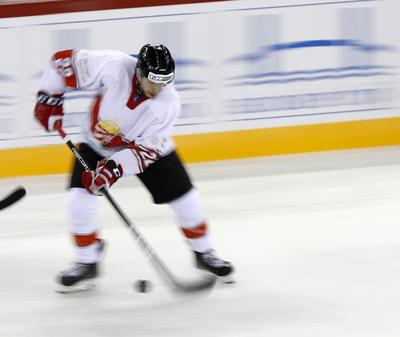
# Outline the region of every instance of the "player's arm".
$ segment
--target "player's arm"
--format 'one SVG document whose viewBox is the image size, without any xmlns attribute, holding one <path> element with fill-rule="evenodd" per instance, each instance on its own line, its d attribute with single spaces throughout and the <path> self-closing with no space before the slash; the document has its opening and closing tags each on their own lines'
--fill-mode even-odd
<svg viewBox="0 0 400 337">
<path fill-rule="evenodd" d="M 63 109 L 64 93 L 68 90 L 90 89 L 95 90 L 101 86 L 102 75 L 100 74 L 102 67 L 98 66 L 103 61 L 102 54 L 97 54 L 93 51 L 72 49 L 55 52 L 42 75 L 37 96 L 37 102 L 34 111 L 35 117 L 46 130 L 50 131 L 54 130 L 54 125 L 57 120 L 62 120 L 63 114 Z"/>
<path fill-rule="evenodd" d="M 55 124 L 58 120 L 61 124 L 64 113 L 63 106 L 64 98 L 64 94 L 67 88 L 73 89 L 77 89 L 78 86 L 75 71 L 73 65 L 73 59 L 75 54 L 75 50 L 66 50 L 55 53 L 52 58 L 44 70 L 40 80 L 39 89 L 37 96 L 36 104 L 34 110 L 34 115 L 37 121 L 44 127 L 46 131 L 53 131 Z"/>
<path fill-rule="evenodd" d="M 161 157 L 163 149 L 159 147 L 152 147 L 141 144 L 136 144 L 132 143 L 128 148 L 117 152 L 107 159 L 99 162 L 95 171 L 87 171 L 82 174 L 82 184 L 93 194 L 101 194 L 101 189 L 109 189 L 121 176 L 135 175 L 145 171 L 149 166 Z M 162 143 L 164 148 L 168 140 L 166 139 L 160 140 L 158 140 Z M 172 142 L 168 144 L 173 148 Z M 155 139 L 153 136 L 153 142 Z"/>
</svg>

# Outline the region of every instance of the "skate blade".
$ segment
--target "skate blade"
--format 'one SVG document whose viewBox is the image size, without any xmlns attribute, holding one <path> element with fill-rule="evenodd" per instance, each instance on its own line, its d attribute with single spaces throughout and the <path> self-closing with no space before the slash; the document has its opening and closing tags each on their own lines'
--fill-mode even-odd
<svg viewBox="0 0 400 337">
<path fill-rule="evenodd" d="M 236 282 L 236 281 L 233 277 L 232 275 L 228 275 L 224 276 L 220 276 L 219 279 L 221 283 L 228 284 L 235 284 Z"/>
<path fill-rule="evenodd" d="M 71 286 L 67 286 L 59 285 L 57 289 L 55 291 L 58 293 L 63 294 L 67 294 L 80 293 L 92 291 L 97 288 L 97 284 L 93 281 L 83 281 L 79 283 Z"/>
</svg>

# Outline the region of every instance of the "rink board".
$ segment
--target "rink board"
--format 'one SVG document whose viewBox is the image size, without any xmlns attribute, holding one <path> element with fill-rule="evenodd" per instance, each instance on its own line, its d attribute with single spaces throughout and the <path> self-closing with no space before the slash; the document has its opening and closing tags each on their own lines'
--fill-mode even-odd
<svg viewBox="0 0 400 337">
<path fill-rule="evenodd" d="M 238 158 L 272 155 L 364 147 L 380 146 L 400 144 L 400 118 L 381 119 L 345 122 L 259 129 L 219 132 L 203 134 L 179 135 L 174 137 L 179 151 L 186 163 Z M 70 150 L 64 145 L 54 145 L 28 148 L 11 149 L 0 151 L 0 177 L 6 177 L 32 175 L 66 173 L 71 165 L 71 157 Z"/>
<path fill-rule="evenodd" d="M 162 43 L 167 45 L 174 56 L 177 67 L 175 86 L 181 97 L 182 110 L 174 126 L 173 135 L 185 162 L 193 162 L 317 151 L 400 144 L 400 106 L 398 65 L 400 45 L 397 35 L 400 9 L 399 2 L 363 0 L 271 0 L 267 1 L 251 0 L 199 2 L 180 0 L 169 2 L 162 0 L 140 1 L 132 8 L 133 1 L 115 1 L 111 7 L 97 7 L 102 1 L 80 2 L 81 8 L 75 13 L 62 6 L 76 1 L 50 1 L 45 15 L 35 15 L 39 5 L 3 7 L 0 22 L 0 38 L 7 47 L 3 50 L 0 67 L 0 177 L 62 173 L 70 168 L 71 156 L 60 137 L 53 133 L 45 133 L 32 114 L 41 73 L 54 51 L 72 48 L 120 50 L 134 56 L 144 43 Z M 81 139 L 81 129 L 96 93 L 91 91 L 67 91 L 65 97 L 65 114 L 63 126 L 75 143 Z"/>
</svg>

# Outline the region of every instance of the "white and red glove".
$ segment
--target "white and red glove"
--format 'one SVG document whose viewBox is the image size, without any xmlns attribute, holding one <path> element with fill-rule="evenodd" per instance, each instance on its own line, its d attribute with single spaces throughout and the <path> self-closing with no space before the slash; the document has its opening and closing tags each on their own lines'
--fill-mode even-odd
<svg viewBox="0 0 400 337">
<path fill-rule="evenodd" d="M 44 128 L 48 131 L 54 131 L 55 122 L 59 121 L 61 127 L 62 125 L 62 119 L 64 114 L 63 109 L 63 103 L 64 99 L 63 94 L 50 95 L 44 92 L 40 91 L 37 95 L 37 102 L 34 109 L 34 116 Z"/>
<path fill-rule="evenodd" d="M 102 190 L 108 190 L 123 174 L 123 170 L 121 165 L 112 160 L 104 159 L 106 160 L 99 161 L 95 171 L 90 171 L 88 170 L 83 172 L 81 177 L 83 186 L 91 193 L 97 195 L 102 195 Z"/>
</svg>

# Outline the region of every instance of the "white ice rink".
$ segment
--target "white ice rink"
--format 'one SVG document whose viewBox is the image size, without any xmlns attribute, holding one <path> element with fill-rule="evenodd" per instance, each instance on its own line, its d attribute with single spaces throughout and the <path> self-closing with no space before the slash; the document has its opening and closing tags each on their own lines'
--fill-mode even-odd
<svg viewBox="0 0 400 337">
<path fill-rule="evenodd" d="M 209 218 L 216 249 L 221 256 L 232 261 L 237 269 L 235 285 L 219 285 L 208 296 L 177 296 L 169 291 L 147 260 L 118 217 L 104 200 L 102 209 L 103 233 L 109 244 L 100 288 L 90 293 L 63 295 L 55 292 L 54 276 L 71 262 L 72 253 L 64 208 L 66 176 L 38 177 L 0 180 L 0 198 L 17 185 L 25 185 L 29 194 L 24 200 L 0 214 L 0 337 L 124 337 L 129 336 L 220 337 L 400 337 L 400 147 L 379 148 L 283 156 L 190 165 L 189 169 L 200 192 Z M 177 276 L 193 280 L 201 274 L 193 267 L 191 256 L 167 206 L 153 206 L 147 193 L 133 177 L 118 183 L 112 194 Z M 153 283 L 153 292 L 146 294 L 136 293 L 131 286 L 136 279 L 150 279 Z"/>
</svg>

